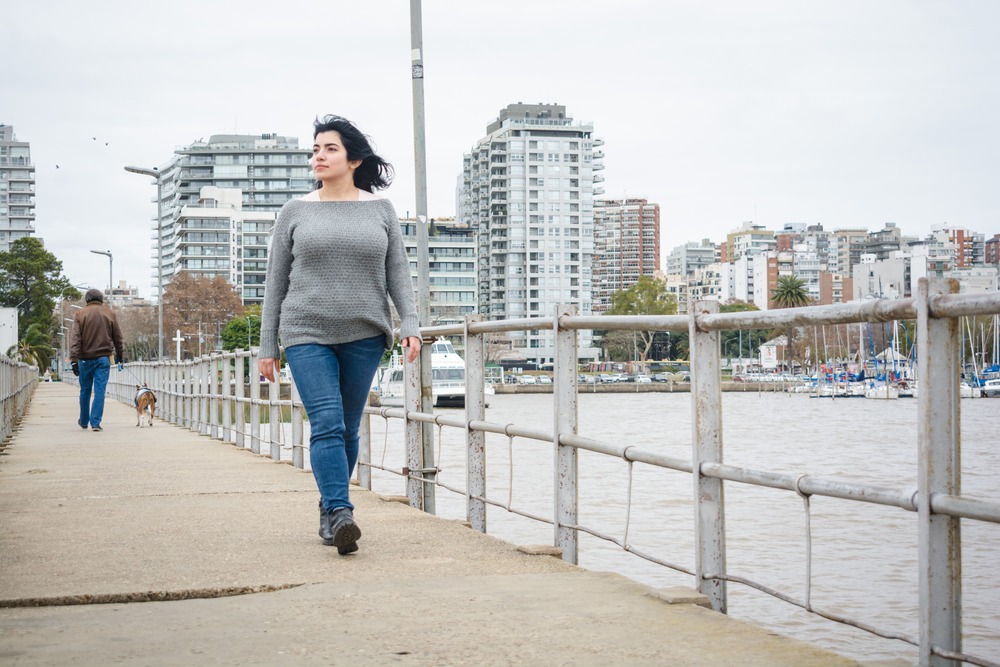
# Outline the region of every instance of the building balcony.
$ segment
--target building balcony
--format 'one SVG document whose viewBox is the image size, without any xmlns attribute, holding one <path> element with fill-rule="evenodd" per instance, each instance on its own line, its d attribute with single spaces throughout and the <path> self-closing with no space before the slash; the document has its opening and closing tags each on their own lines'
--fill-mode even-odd
<svg viewBox="0 0 1000 667">
<path fill-rule="evenodd" d="M 592 179 L 594 183 L 597 183 L 605 181 L 605 176 L 600 174 L 594 174 Z"/>
</svg>

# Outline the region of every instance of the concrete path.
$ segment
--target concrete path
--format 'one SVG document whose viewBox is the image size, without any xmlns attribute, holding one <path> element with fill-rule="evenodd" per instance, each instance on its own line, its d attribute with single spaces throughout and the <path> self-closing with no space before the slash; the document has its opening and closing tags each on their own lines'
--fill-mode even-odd
<svg viewBox="0 0 1000 667">
<path fill-rule="evenodd" d="M 534 665 L 849 666 L 853 661 L 697 606 L 697 596 L 680 591 L 656 591 L 617 575 L 591 572 L 548 556 L 529 555 L 504 542 L 353 487 L 351 496 L 363 534 L 359 553 L 343 558 L 318 539 L 318 496 L 311 474 L 159 421 L 151 428 L 135 429 L 135 412 L 126 405 L 108 402 L 103 432 L 84 431 L 76 425 L 76 388 L 66 383 L 41 383 L 22 425 L 0 457 L 0 665 Z"/>
</svg>

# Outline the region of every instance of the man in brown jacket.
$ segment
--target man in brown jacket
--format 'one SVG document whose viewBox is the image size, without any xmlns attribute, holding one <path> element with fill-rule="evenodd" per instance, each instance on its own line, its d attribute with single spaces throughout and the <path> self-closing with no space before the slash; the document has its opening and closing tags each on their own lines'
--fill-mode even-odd
<svg viewBox="0 0 1000 667">
<path fill-rule="evenodd" d="M 104 304 L 102 290 L 90 289 L 85 294 L 85 307 L 77 312 L 74 318 L 70 355 L 73 374 L 79 377 L 80 391 L 80 414 L 77 425 L 85 429 L 89 426 L 95 431 L 100 431 L 106 390 L 110 369 L 110 354 L 114 354 L 120 372 L 124 361 L 122 333 L 116 316 L 113 311 Z M 91 393 L 94 401 L 91 406 Z"/>
</svg>

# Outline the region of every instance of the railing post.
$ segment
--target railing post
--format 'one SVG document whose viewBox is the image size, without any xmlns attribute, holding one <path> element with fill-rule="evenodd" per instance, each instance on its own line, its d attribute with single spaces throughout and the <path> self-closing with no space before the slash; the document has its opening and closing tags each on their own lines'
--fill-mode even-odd
<svg viewBox="0 0 1000 667">
<path fill-rule="evenodd" d="M 268 383 L 268 407 L 269 429 L 270 451 L 270 458 L 275 461 L 279 461 L 281 456 L 280 431 L 281 425 L 280 402 L 280 376 L 276 374 L 275 381 Z"/>
<path fill-rule="evenodd" d="M 953 279 L 919 280 L 917 302 L 918 388 L 919 392 L 918 469 L 918 535 L 920 618 L 919 664 L 923 667 L 956 667 L 959 663 L 933 654 L 933 646 L 957 653 L 961 652 L 962 636 L 960 518 L 933 514 L 930 505 L 934 495 L 958 495 L 960 487 L 960 417 L 959 382 L 961 369 L 959 321 L 955 318 L 937 319 L 930 314 L 930 303 L 936 295 L 958 293 L 958 282 Z"/>
<path fill-rule="evenodd" d="M 185 404 L 185 427 L 189 430 L 196 431 L 196 414 L 197 400 L 196 389 L 197 385 L 195 369 L 193 360 L 189 359 L 183 362 L 184 374 L 185 379 L 184 384 L 185 388 L 183 397 Z"/>
<path fill-rule="evenodd" d="M 199 398 L 198 421 L 198 432 L 202 435 L 210 435 L 210 427 L 209 408 L 211 404 L 211 395 L 209 378 L 211 370 L 210 369 L 211 363 L 209 358 L 205 357 L 200 357 L 196 364 L 198 371 L 196 375 L 199 384 L 198 391 Z"/>
<path fill-rule="evenodd" d="M 422 443 L 421 422 L 413 421 L 409 418 L 409 412 L 419 412 L 421 404 L 420 369 L 419 361 L 412 363 L 406 360 L 406 350 L 402 350 L 404 365 L 404 401 L 405 423 L 406 457 L 406 493 L 411 507 L 424 510 L 424 486 L 420 479 L 413 477 L 415 471 L 422 469 Z M 423 477 L 418 473 L 417 477 Z"/>
<path fill-rule="evenodd" d="M 167 418 L 170 423 L 175 425 L 181 423 L 178 421 L 177 400 L 178 382 L 179 374 L 178 365 L 171 361 L 166 362 L 167 368 L 167 381 L 166 385 L 167 393 Z"/>
<path fill-rule="evenodd" d="M 227 353 L 222 356 L 220 363 L 221 424 L 221 437 L 224 442 L 233 442 L 232 426 L 233 422 L 232 398 L 234 394 L 234 388 L 231 381 L 233 376 L 231 364 L 232 355 Z"/>
<path fill-rule="evenodd" d="M 213 439 L 220 439 L 221 426 L 220 421 L 220 390 L 221 380 L 220 376 L 221 372 L 221 357 L 214 352 L 209 355 L 207 362 L 208 369 L 209 407 L 209 436 Z"/>
<path fill-rule="evenodd" d="M 245 359 L 249 359 L 242 349 L 237 349 L 234 362 L 234 381 L 235 399 L 234 403 L 235 415 L 235 445 L 239 448 L 246 448 L 246 406 L 245 401 L 246 395 L 245 378 Z"/>
<path fill-rule="evenodd" d="M 554 534 L 555 546 L 561 549 L 563 560 L 574 564 L 578 562 L 578 457 L 577 448 L 559 443 L 562 435 L 576 435 L 578 426 L 577 371 L 577 330 L 560 330 L 560 317 L 576 315 L 576 307 L 567 305 L 558 305 L 555 309 L 554 325 L 555 361 L 553 391 L 553 432 L 555 464 L 555 501 Z"/>
<path fill-rule="evenodd" d="M 723 613 L 727 612 L 727 588 L 725 580 L 711 577 L 720 577 L 726 574 L 724 504 L 723 480 L 702 476 L 701 464 L 707 462 L 723 462 L 720 341 L 718 332 L 698 330 L 699 315 L 719 313 L 719 304 L 715 301 L 698 301 L 690 308 L 689 335 L 689 350 L 691 378 L 693 446 L 692 466 L 694 487 L 695 533 L 695 572 L 698 591 L 708 597 L 714 610 Z"/>
<path fill-rule="evenodd" d="M 464 321 L 464 339 L 466 371 L 465 386 L 465 410 L 467 461 L 466 505 L 467 519 L 473 529 L 483 533 L 487 533 L 487 521 L 486 504 L 483 499 L 486 495 L 485 432 L 469 428 L 473 420 L 485 421 L 485 350 L 483 334 L 469 334 L 469 325 L 483 320 L 483 316 L 476 314 L 467 314 Z"/>
<path fill-rule="evenodd" d="M 260 436 L 260 374 L 258 366 L 258 360 L 251 349 L 249 358 L 250 380 L 250 420 L 249 424 L 250 436 L 250 449 L 255 454 L 260 454 L 260 447 L 261 443 Z"/>
<path fill-rule="evenodd" d="M 293 466 L 299 469 L 304 469 L 304 435 L 303 420 L 301 406 L 301 400 L 293 375 L 290 396 L 292 405 L 291 410 L 291 434 L 293 449 Z M 364 488 L 371 489 L 370 484 Z M 370 469 L 368 472 L 370 476 Z"/>
</svg>

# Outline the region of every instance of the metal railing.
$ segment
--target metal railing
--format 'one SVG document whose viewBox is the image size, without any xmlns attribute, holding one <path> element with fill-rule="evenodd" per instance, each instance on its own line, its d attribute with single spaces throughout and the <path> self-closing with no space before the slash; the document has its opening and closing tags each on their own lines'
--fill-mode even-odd
<svg viewBox="0 0 1000 667">
<path fill-rule="evenodd" d="M 916 297 L 769 311 L 721 313 L 717 302 L 697 302 L 686 316 L 577 316 L 571 307 L 561 307 L 550 317 L 493 321 L 472 314 L 460 325 L 425 327 L 422 336 L 464 335 L 467 372 L 465 416 L 421 413 L 418 365 L 406 364 L 404 408 L 368 408 L 362 422 L 358 474 L 362 487 L 371 488 L 373 468 L 403 475 L 408 499 L 413 507 L 432 506 L 437 486 L 466 497 L 466 518 L 474 529 L 486 532 L 486 507 L 490 505 L 553 525 L 554 542 L 567 562 L 577 563 L 579 532 L 601 538 L 651 562 L 694 576 L 697 587 L 721 613 L 728 609 L 727 583 L 740 583 L 823 617 L 919 647 L 920 665 L 951 666 L 964 662 L 989 667 L 999 665 L 986 658 L 962 653 L 961 560 L 960 520 L 1000 523 L 1000 502 L 965 497 L 960 493 L 959 420 L 960 334 L 957 317 L 1000 312 L 1000 294 L 959 294 L 956 280 L 922 280 Z M 916 487 L 876 486 L 806 474 L 797 475 L 730 466 L 723 462 L 720 330 L 764 329 L 916 319 L 917 323 L 918 368 L 918 482 Z M 577 431 L 577 331 L 585 329 L 688 331 L 690 348 L 692 420 L 691 457 L 683 459 L 629 445 L 587 438 Z M 816 496 L 892 506 L 918 515 L 919 628 L 918 637 L 892 632 L 811 604 L 810 498 Z M 268 443 L 270 458 L 280 461 L 282 449 L 291 448 L 293 465 L 304 467 L 303 412 L 293 381 L 286 399 L 275 382 L 262 387 L 251 352 L 242 350 L 181 362 L 128 364 L 126 373 L 113 373 L 109 391 L 120 401 L 132 404 L 136 384 L 148 384 L 158 395 L 157 417 L 258 453 Z M 691 474 L 693 486 L 695 553 L 693 570 L 638 551 L 622 540 L 579 523 L 577 460 L 579 449 L 615 457 L 632 465 L 640 464 Z M 785 490 L 804 500 L 807 517 L 806 593 L 802 600 L 749 579 L 727 573 L 724 487 L 727 482 Z M 485 418 L 485 337 L 500 331 L 553 330 L 556 350 L 552 431 L 488 422 Z M 556 444 L 553 516 L 547 518 L 489 497 L 486 492 L 486 432 Z M 467 459 L 465 489 L 440 483 L 431 448 L 421 446 L 421 425 L 427 423 L 464 430 Z M 370 416 L 405 420 L 405 464 L 395 472 L 372 462 Z M 284 443 L 284 418 L 291 422 L 290 442 Z"/>
<path fill-rule="evenodd" d="M 2 432 L 0 436 L 0 451 L 6 448 L 14 431 L 22 419 L 39 381 L 39 376 L 37 367 L 13 360 L 0 354 L 0 413 L 2 413 Z"/>
<path fill-rule="evenodd" d="M 919 647 L 920 665 L 948 666 L 964 662 L 990 667 L 999 665 L 986 658 L 962 653 L 961 558 L 960 519 L 1000 523 L 1000 502 L 975 499 L 960 494 L 959 423 L 960 334 L 957 317 L 1000 312 L 1000 294 L 959 294 L 956 280 L 921 280 L 918 297 L 770 311 L 720 313 L 717 302 L 698 302 L 687 316 L 576 316 L 571 308 L 561 306 L 552 317 L 487 322 L 469 315 L 463 325 L 423 328 L 425 338 L 464 334 L 467 370 L 465 417 L 419 412 L 420 387 L 414 364 L 406 367 L 404 408 L 369 409 L 367 413 L 406 420 L 406 466 L 397 473 L 404 475 L 411 506 L 420 507 L 436 485 L 467 497 L 467 519 L 474 529 L 485 532 L 487 504 L 554 525 L 554 542 L 568 562 L 577 562 L 580 531 L 615 544 L 647 560 L 695 576 L 697 589 L 708 597 L 714 609 L 726 612 L 728 582 L 746 585 L 820 616 Z M 794 475 L 725 465 L 722 456 L 721 352 L 718 331 L 733 329 L 766 329 L 916 319 L 918 348 L 918 481 L 917 488 L 867 485 L 806 474 Z M 821 496 L 896 507 L 916 513 L 918 526 L 919 632 L 917 637 L 892 632 L 811 604 L 811 541 L 808 533 L 805 596 L 799 599 L 754 581 L 726 573 L 725 482 L 784 489 L 804 499 L 808 525 L 809 497 Z M 680 459 L 632 446 L 586 438 L 577 433 L 577 331 L 582 329 L 688 331 L 689 337 L 693 426 L 691 459 Z M 693 570 L 630 549 L 624 540 L 578 524 L 577 454 L 580 449 L 616 457 L 632 465 L 636 463 L 692 474 L 694 489 L 695 566 Z M 552 432 L 485 421 L 484 404 L 484 337 L 501 331 L 554 330 L 556 341 Z M 485 432 L 554 443 L 556 448 L 554 515 L 550 518 L 515 509 L 486 495 Z M 463 429 L 466 433 L 467 464 L 465 489 L 439 483 L 435 463 L 426 459 L 419 441 L 421 422 Z M 359 463 L 360 484 L 370 489 L 373 463 L 363 440 Z"/>
</svg>

